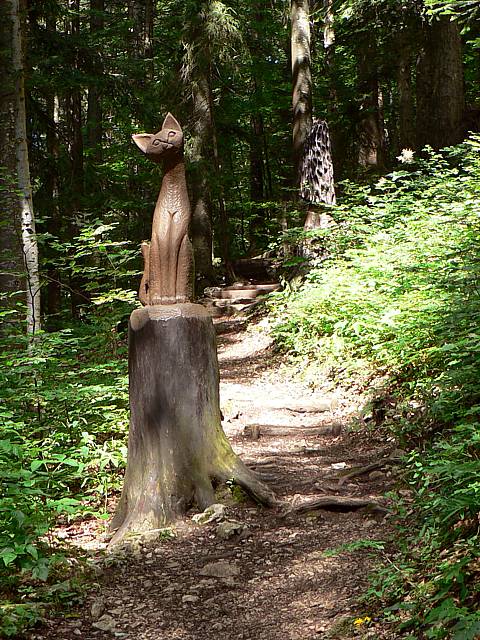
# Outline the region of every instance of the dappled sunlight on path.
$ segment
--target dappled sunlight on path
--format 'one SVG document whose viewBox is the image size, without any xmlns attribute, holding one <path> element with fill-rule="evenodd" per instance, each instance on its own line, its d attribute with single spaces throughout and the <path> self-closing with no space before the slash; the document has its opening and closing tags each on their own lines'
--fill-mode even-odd
<svg viewBox="0 0 480 640">
<path fill-rule="evenodd" d="M 356 601 L 365 588 L 372 557 L 357 541 L 382 540 L 388 526 L 381 516 L 364 511 L 313 511 L 301 515 L 294 511 L 261 509 L 234 491 L 217 499 L 226 505 L 226 521 L 239 523 L 237 534 L 225 539 L 217 522 L 197 526 L 189 516 L 175 528 L 175 538 L 138 543 L 103 554 L 101 540 L 94 540 L 91 531 L 79 542 L 90 548 L 91 560 L 97 574 L 83 607 L 67 620 L 52 619 L 29 636 L 33 640 L 55 640 L 125 638 L 129 640 L 206 640 L 212 638 L 219 640 L 301 640 L 320 637 L 345 638 L 356 637 L 354 631 L 343 633 L 348 620 L 361 612 Z M 224 429 L 242 459 L 265 478 L 282 499 L 288 499 L 294 506 L 323 495 L 366 497 L 381 501 L 384 490 L 394 482 L 386 473 L 356 478 L 339 485 L 338 470 L 366 464 L 384 455 L 389 446 L 348 431 L 361 408 L 361 400 L 330 387 L 313 391 L 285 376 L 265 334 L 234 321 L 219 326 L 219 356 L 221 371 L 221 401 Z M 337 552 L 324 554 L 327 549 L 337 548 Z"/>
</svg>

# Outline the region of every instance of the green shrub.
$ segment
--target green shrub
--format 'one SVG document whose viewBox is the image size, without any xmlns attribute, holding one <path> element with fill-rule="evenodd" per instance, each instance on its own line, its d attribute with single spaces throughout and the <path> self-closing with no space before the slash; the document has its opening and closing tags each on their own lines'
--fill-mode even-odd
<svg viewBox="0 0 480 640">
<path fill-rule="evenodd" d="M 275 295 L 271 304 L 272 332 L 278 346 L 303 364 L 312 379 L 321 368 L 342 381 L 349 377 L 365 381 L 380 374 L 385 381 L 385 392 L 396 396 L 398 404 L 397 418 L 388 425 L 411 451 L 407 463 L 409 481 L 414 494 L 413 505 L 402 511 L 397 524 L 405 541 L 393 574 L 391 565 L 377 595 L 391 605 L 389 615 L 398 610 L 403 629 L 414 629 L 429 638 L 473 638 L 479 632 L 480 616 L 474 607 L 480 596 L 479 550 L 480 476 L 480 330 L 480 137 L 440 154 L 431 153 L 429 159 L 381 179 L 368 194 L 364 191 L 332 212 L 339 224 L 325 235 L 323 231 L 322 244 L 330 253 L 320 268 L 313 269 L 299 290 Z"/>
<path fill-rule="evenodd" d="M 37 620 L 47 602 L 55 602 L 76 590 L 73 586 L 63 589 L 65 581 L 57 582 L 61 565 L 58 544 L 54 544 L 48 532 L 59 521 L 68 522 L 87 513 L 105 517 L 109 497 L 120 488 L 122 470 L 126 462 L 126 438 L 128 423 L 128 390 L 125 328 L 132 306 L 132 292 L 118 288 L 128 274 L 123 266 L 131 260 L 131 252 L 123 248 L 123 243 L 110 241 L 107 235 L 109 225 L 86 228 L 70 247 L 58 249 L 57 266 L 70 255 L 71 265 L 81 273 L 88 290 L 96 293 L 94 304 L 83 310 L 82 321 L 65 328 L 37 334 L 34 342 L 28 344 L 18 324 L 11 324 L 0 336 L 0 382 L 2 405 L 0 417 L 0 591 L 2 602 L 0 613 L 0 635 L 13 635 Z M 95 268 L 88 268 L 88 261 L 95 262 Z M 102 267 L 102 258 L 109 267 Z"/>
</svg>

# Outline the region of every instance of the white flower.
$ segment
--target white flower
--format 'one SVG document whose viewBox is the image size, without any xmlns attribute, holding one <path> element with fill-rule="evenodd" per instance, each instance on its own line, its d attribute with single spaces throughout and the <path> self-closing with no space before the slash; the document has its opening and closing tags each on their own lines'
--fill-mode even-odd
<svg viewBox="0 0 480 640">
<path fill-rule="evenodd" d="M 412 149 L 408 148 L 404 148 L 406 149 L 402 149 L 401 153 L 397 158 L 401 163 L 410 164 L 414 162 L 414 157 L 413 157 L 415 152 Z"/>
</svg>

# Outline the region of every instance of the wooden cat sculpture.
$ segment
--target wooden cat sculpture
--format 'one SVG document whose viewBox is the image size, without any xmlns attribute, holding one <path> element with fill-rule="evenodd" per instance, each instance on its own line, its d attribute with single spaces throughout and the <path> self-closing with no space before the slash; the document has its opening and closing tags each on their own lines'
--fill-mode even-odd
<svg viewBox="0 0 480 640">
<path fill-rule="evenodd" d="M 164 173 L 158 199 L 154 210 L 151 243 L 142 243 L 142 252 L 144 260 L 144 271 L 139 292 L 139 298 L 143 305 L 164 305 L 189 302 L 192 296 L 193 270 L 193 251 L 188 235 L 191 214 L 186 182 L 183 155 L 183 132 L 176 119 L 168 112 L 161 130 L 155 134 L 134 134 L 132 138 L 141 151 L 151 160 L 157 163 L 163 163 Z"/>
</svg>

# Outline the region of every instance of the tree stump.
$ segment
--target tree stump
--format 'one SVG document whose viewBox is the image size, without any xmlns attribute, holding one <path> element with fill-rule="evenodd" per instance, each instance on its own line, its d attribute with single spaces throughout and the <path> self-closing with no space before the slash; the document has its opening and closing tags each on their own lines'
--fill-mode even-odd
<svg viewBox="0 0 480 640">
<path fill-rule="evenodd" d="M 275 494 L 244 465 L 233 451 L 222 429 L 219 399 L 219 374 L 215 332 L 211 318 L 202 305 L 186 304 L 147 306 L 131 313 L 129 331 L 129 364 L 130 426 L 128 448 L 128 460 L 122 495 L 110 528 L 114 533 L 111 543 L 119 542 L 129 532 L 143 532 L 160 528 L 183 514 L 194 503 L 202 510 L 215 502 L 214 484 L 233 479 L 258 501 L 269 506 L 276 503 Z"/>
</svg>

